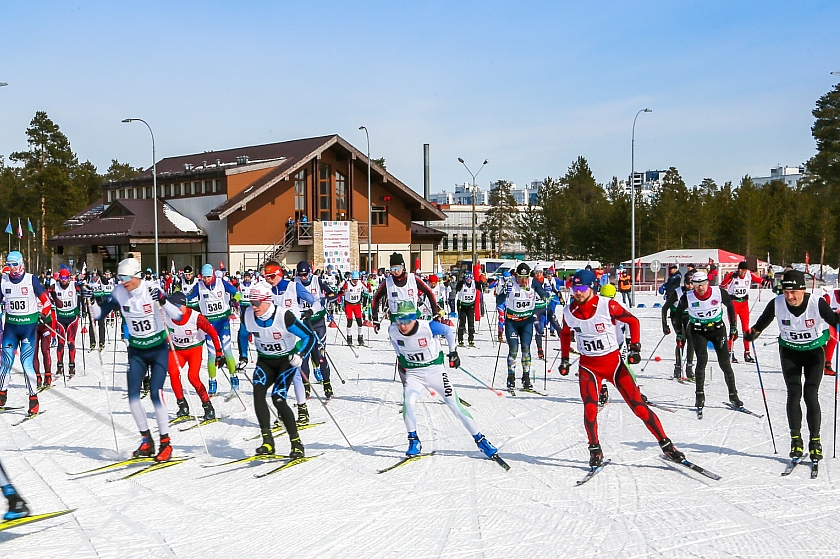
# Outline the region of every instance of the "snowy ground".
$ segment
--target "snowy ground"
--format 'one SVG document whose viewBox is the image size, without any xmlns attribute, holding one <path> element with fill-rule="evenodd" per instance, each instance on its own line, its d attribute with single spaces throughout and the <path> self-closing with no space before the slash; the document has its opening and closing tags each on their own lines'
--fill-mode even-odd
<svg viewBox="0 0 840 559">
<path fill-rule="evenodd" d="M 837 460 L 827 459 L 817 480 L 808 479 L 808 467 L 800 467 L 789 478 L 781 478 L 789 444 L 784 405 L 785 393 L 774 343 L 775 325 L 756 343 L 779 453 L 774 455 L 767 421 L 725 409 L 726 390 L 720 370 L 714 365 L 706 389 L 708 408 L 701 422 L 688 407 L 693 405 L 693 387 L 669 380 L 674 364 L 672 334 L 656 350 L 663 360 L 636 367 L 643 392 L 652 400 L 677 409 L 676 413 L 657 411 L 670 438 L 693 460 L 723 477 L 718 483 L 661 460 L 657 443 L 624 403 L 614 399 L 599 415 L 601 443 L 612 464 L 585 486 L 574 486 L 585 472 L 588 456 L 576 377 L 547 374 L 546 397 L 522 393 L 501 398 L 458 371 L 449 376 L 487 437 L 511 465 L 509 473 L 483 457 L 462 427 L 441 403 L 428 394 L 417 409 L 423 449 L 438 454 L 382 475 L 375 473 L 400 458 L 407 444 L 400 412 L 401 384 L 393 381 L 394 357 L 382 331 L 356 359 L 346 345 L 329 348 L 346 385 L 335 380 L 336 397 L 329 407 L 357 451 L 351 451 L 316 399 L 309 403 L 312 419 L 327 424 L 300 432 L 308 454 L 320 457 L 261 480 L 251 475 L 270 466 L 207 469 L 202 438 L 196 430 L 171 433 L 176 453 L 197 459 L 131 480 L 108 483 L 115 473 L 71 479 L 66 473 L 90 469 L 117 458 L 102 384 L 110 387 L 114 351 L 109 341 L 103 372 L 96 353 L 85 355 L 86 366 L 69 385 L 42 393 L 43 416 L 15 428 L 16 411 L 0 415 L 0 452 L 4 465 L 35 513 L 77 507 L 72 515 L 0 533 L 1 557 L 146 557 L 266 557 L 280 554 L 298 557 L 709 557 L 836 556 L 840 539 L 833 517 L 840 506 L 834 475 L 840 476 Z M 230 418 L 202 429 L 214 462 L 251 455 L 258 442 L 242 440 L 259 432 L 248 390 L 245 412 L 237 401 L 217 403 L 217 410 Z M 116 418 L 121 459 L 126 457 L 139 440 L 123 394 L 125 353 L 120 342 L 116 352 L 117 386 L 109 398 Z M 493 375 L 497 346 L 489 342 L 487 321 L 482 323 L 477 348 L 460 350 L 464 367 L 489 382 Z M 748 409 L 765 412 L 754 365 L 735 364 L 739 392 Z M 832 456 L 834 382 L 827 376 L 821 393 L 825 454 Z M 661 336 L 658 308 L 637 309 L 643 328 L 643 357 L 647 358 Z M 20 372 L 13 376 L 8 405 L 26 405 Z M 536 385 L 542 391 L 544 363 L 535 359 Z M 771 294 L 765 291 L 751 314 L 756 319 Z M 503 384 L 505 351 L 503 347 L 495 386 Z M 288 439 L 278 438 L 279 452 L 288 450 Z M 554 357 L 558 339 L 551 338 L 549 358 Z M 168 391 L 167 404 L 174 415 L 175 401 Z M 654 296 L 639 296 L 649 308 Z M 201 409 L 193 396 L 191 409 Z"/>
</svg>

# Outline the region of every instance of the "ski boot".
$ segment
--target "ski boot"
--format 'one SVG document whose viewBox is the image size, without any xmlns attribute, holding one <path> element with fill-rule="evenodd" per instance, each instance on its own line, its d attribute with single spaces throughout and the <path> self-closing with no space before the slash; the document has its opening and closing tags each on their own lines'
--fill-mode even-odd
<svg viewBox="0 0 840 559">
<path fill-rule="evenodd" d="M 734 352 L 730 352 L 730 362 L 734 364 L 738 364 L 739 362 L 735 356 L 735 354 Z"/>
<path fill-rule="evenodd" d="M 749 351 L 744 352 L 744 362 L 747 363 L 755 363 L 755 360 L 751 355 Z"/>
<path fill-rule="evenodd" d="M 214 396 L 217 392 L 217 381 L 215 378 L 211 378 L 208 382 L 208 391 L 209 395 Z"/>
<path fill-rule="evenodd" d="M 729 394 L 729 398 L 730 402 L 734 407 L 739 408 L 743 407 L 743 403 L 739 398 L 737 392 Z"/>
<path fill-rule="evenodd" d="M 603 463 L 603 453 L 600 444 L 596 443 L 588 445 L 588 449 L 590 453 L 589 466 L 592 468 L 600 467 Z"/>
<path fill-rule="evenodd" d="M 310 398 L 311 390 L 311 386 L 307 379 L 304 379 L 303 382 L 305 392 L 305 396 L 308 401 Z"/>
<path fill-rule="evenodd" d="M 229 379 L 231 387 L 231 388 L 234 392 L 238 391 L 239 387 L 239 379 L 236 373 L 234 373 Z"/>
<path fill-rule="evenodd" d="M 101 354 L 105 349 L 105 343 L 100 343 L 98 350 Z"/>
<path fill-rule="evenodd" d="M 141 445 L 131 454 L 133 459 L 142 458 L 151 457 L 155 455 L 155 447 L 149 430 L 141 431 L 142 438 Z"/>
<path fill-rule="evenodd" d="M 835 372 L 832 367 L 831 363 L 827 360 L 824 365 L 824 374 L 827 376 L 835 376 Z"/>
<path fill-rule="evenodd" d="M 333 396 L 333 390 L 331 386 L 331 382 L 329 381 L 324 381 L 323 383 L 324 393 L 325 399 L 330 400 Z"/>
<path fill-rule="evenodd" d="M 602 407 L 606 405 L 609 401 L 609 396 L 608 389 L 606 383 L 601 387 L 601 389 L 599 393 L 598 404 Z"/>
<path fill-rule="evenodd" d="M 689 362 L 688 362 L 685 369 L 686 377 L 689 382 L 695 382 L 696 380 L 695 374 L 694 372 L 693 363 Z"/>
<path fill-rule="evenodd" d="M 323 381 L 323 376 L 321 372 L 320 368 L 316 368 L 313 370 L 313 374 L 317 383 L 318 381 L 319 383 Z"/>
<path fill-rule="evenodd" d="M 420 454 L 422 446 L 420 440 L 417 435 L 416 431 L 408 432 L 408 437 L 409 445 L 407 450 L 405 454 L 408 457 L 416 456 Z"/>
<path fill-rule="evenodd" d="M 703 408 L 705 404 L 705 396 L 704 392 L 696 392 L 695 401 L 695 408 Z"/>
<path fill-rule="evenodd" d="M 473 348 L 475 348 L 476 347 L 474 341 L 469 341 L 468 343 L 468 347 Z"/>
<path fill-rule="evenodd" d="M 262 433 L 263 441 L 261 445 L 255 451 L 256 455 L 270 455 L 274 454 L 274 441 L 272 435 L 269 433 Z"/>
<path fill-rule="evenodd" d="M 16 520 L 28 516 L 30 513 L 26 503 L 19 495 L 11 484 L 8 484 L 2 487 L 3 495 L 8 499 L 8 512 L 3 516 L 3 520 L 6 521 Z"/>
<path fill-rule="evenodd" d="M 75 375 L 75 369 L 76 365 L 74 362 L 70 362 L 68 366 L 68 380 L 72 379 Z"/>
<path fill-rule="evenodd" d="M 530 374 L 528 373 L 524 373 L 521 379 L 522 384 L 522 388 L 527 390 L 532 389 L 533 389 L 533 386 L 530 380 Z"/>
<path fill-rule="evenodd" d="M 299 459 L 304 458 L 305 454 L 304 447 L 299 437 L 294 438 L 296 439 L 291 439 L 291 447 L 289 455 L 289 461 L 295 460 Z"/>
<path fill-rule="evenodd" d="M 47 388 L 51 386 L 52 384 L 52 376 L 50 372 L 46 372 L 44 376 L 43 388 Z"/>
<path fill-rule="evenodd" d="M 0 408 L 4 408 L 6 404 L 7 398 L 7 391 L 3 390 L 1 391 L 0 392 Z"/>
<path fill-rule="evenodd" d="M 542 347 L 538 347 L 537 351 L 538 355 L 538 359 L 543 360 L 545 360 L 545 355 L 543 350 Z"/>
<path fill-rule="evenodd" d="M 463 340 L 459 340 L 458 343 L 458 347 L 462 347 L 461 348 L 465 347 Z"/>
<path fill-rule="evenodd" d="M 170 444 L 170 437 L 167 435 L 162 435 L 160 441 L 159 451 L 155 457 L 154 460 L 159 463 L 163 462 L 167 462 L 170 460 L 172 453 L 172 448 Z"/>
<path fill-rule="evenodd" d="M 214 408 L 209 398 L 207 401 L 202 403 L 202 405 L 204 412 L 203 421 L 206 421 L 216 419 L 216 416 Z"/>
<path fill-rule="evenodd" d="M 682 378 L 682 371 L 680 365 L 676 364 L 674 367 L 673 375 L 674 379 L 679 380 Z"/>
<path fill-rule="evenodd" d="M 812 462 L 816 462 L 823 459 L 823 455 L 822 448 L 819 435 L 816 437 L 811 437 L 809 444 L 809 448 L 810 458 Z"/>
<path fill-rule="evenodd" d="M 350 347 L 353 347 L 353 340 L 352 335 L 348 334 L 346 338 L 347 345 Z"/>
<path fill-rule="evenodd" d="M 176 418 L 186 417 L 190 415 L 189 406 L 187 400 L 184 398 L 175 401 L 178 406 L 178 410 L 176 414 Z"/>
<path fill-rule="evenodd" d="M 306 403 L 298 405 L 298 417 L 296 423 L 298 426 L 309 424 L 309 415 Z"/>
<path fill-rule="evenodd" d="M 43 386 L 43 378 L 41 374 L 37 372 L 36 377 L 36 389 L 40 390 Z"/>
<path fill-rule="evenodd" d="M 804 448 L 804 443 L 802 438 L 800 434 L 796 434 L 791 436 L 791 450 L 789 454 L 790 458 L 800 458 L 803 456 Z"/>
<path fill-rule="evenodd" d="M 515 374 L 513 373 L 509 373 L 507 377 L 507 389 L 511 389 L 515 388 Z"/>
<path fill-rule="evenodd" d="M 39 402 L 37 394 L 35 395 L 29 396 L 29 403 L 28 412 L 29 416 L 33 416 L 39 414 Z"/>
<path fill-rule="evenodd" d="M 62 376 L 63 378 L 64 374 L 64 365 L 62 362 L 58 362 L 56 366 L 57 370 L 56 371 L 56 377 Z"/>
<path fill-rule="evenodd" d="M 666 437 L 658 442 L 662 451 L 667 457 L 675 462 L 681 463 L 685 458 L 684 453 L 676 449 L 670 439 Z"/>
<path fill-rule="evenodd" d="M 359 346 L 365 346 L 365 343 L 364 338 L 362 335 L 358 335 L 357 339 L 358 345 Z"/>
<path fill-rule="evenodd" d="M 479 434 L 474 435 L 474 439 L 478 447 L 488 458 L 492 458 L 498 452 L 497 448 L 487 441 L 485 437 L 481 433 L 477 433 Z"/>
<path fill-rule="evenodd" d="M 246 367 L 248 364 L 248 358 L 243 356 L 240 359 L 236 369 L 238 371 L 244 371 Z"/>
<path fill-rule="evenodd" d="M 149 394 L 151 390 L 150 383 L 150 378 L 147 376 L 145 376 L 142 381 L 141 396 L 142 397 L 144 397 Z"/>
</svg>

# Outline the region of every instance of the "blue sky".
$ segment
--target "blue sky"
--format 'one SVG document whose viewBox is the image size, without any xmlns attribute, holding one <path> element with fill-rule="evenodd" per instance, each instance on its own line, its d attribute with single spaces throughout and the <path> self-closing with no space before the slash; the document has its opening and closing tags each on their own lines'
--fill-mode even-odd
<svg viewBox="0 0 840 559">
<path fill-rule="evenodd" d="M 144 117 L 155 130 L 158 157 L 336 133 L 365 150 L 364 124 L 370 130 L 372 156 L 385 157 L 389 171 L 422 192 L 422 143 L 431 144 L 432 191 L 452 190 L 454 184 L 471 180 L 456 158 L 463 157 L 474 171 L 486 157 L 491 163 L 478 175 L 480 184 L 502 178 L 520 183 L 562 174 L 579 154 L 587 158 L 599 182 L 630 174 L 630 130 L 636 110 L 649 106 L 655 112 L 641 115 L 636 128 L 636 170 L 676 166 L 690 186 L 709 176 L 718 182 L 768 174 L 774 164 L 801 164 L 814 153 L 811 111 L 817 98 L 837 83 L 830 71 L 840 71 L 840 2 L 727 1 L 611 2 L 176 2 L 4 2 L 0 24 L 0 81 L 11 84 L 0 89 L 0 155 L 25 148 L 25 129 L 36 111 L 43 110 L 61 126 L 81 160 L 90 159 L 103 173 L 112 158 L 147 167 L 151 162 L 148 133 L 141 124 L 121 124 L 124 117 Z"/>
</svg>

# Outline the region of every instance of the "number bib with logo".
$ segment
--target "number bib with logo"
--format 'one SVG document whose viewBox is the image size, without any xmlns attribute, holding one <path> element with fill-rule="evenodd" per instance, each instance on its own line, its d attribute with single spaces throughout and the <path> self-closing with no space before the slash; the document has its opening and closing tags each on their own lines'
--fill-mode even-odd
<svg viewBox="0 0 840 559">
<path fill-rule="evenodd" d="M 676 302 L 671 308 L 672 311 L 676 312 L 681 298 L 685 291 L 684 287 L 680 286 L 675 289 L 676 298 Z"/>
<path fill-rule="evenodd" d="M 427 321 L 418 321 L 417 331 L 411 336 L 402 335 L 396 323 L 390 325 L 388 332 L 391 339 L 396 341 L 399 351 L 398 359 L 402 367 L 406 369 L 414 369 L 433 366 L 442 366 L 444 362 L 444 355 L 439 342 L 433 334 Z"/>
<path fill-rule="evenodd" d="M 783 294 L 775 298 L 775 313 L 780 332 L 779 342 L 781 346 L 800 351 L 805 351 L 821 347 L 827 343 L 829 336 L 828 324 L 822 318 L 819 313 L 819 297 L 811 296 L 804 313 L 798 317 L 790 313 Z"/>
<path fill-rule="evenodd" d="M 295 280 L 296 283 L 300 283 L 305 289 L 311 293 L 314 298 L 314 302 L 311 304 L 302 299 L 298 299 L 298 304 L 301 310 L 311 309 L 313 313 L 312 319 L 317 319 L 322 317 L 327 313 L 321 302 L 323 295 L 319 279 L 315 276 L 308 286 L 302 284 L 297 277 Z"/>
<path fill-rule="evenodd" d="M 259 326 L 253 308 L 246 309 L 244 316 L 244 321 L 247 331 L 252 334 L 257 352 L 261 356 L 269 358 L 277 358 L 287 356 L 299 350 L 299 338 L 287 330 L 285 326 L 285 310 L 274 305 L 265 316 L 272 317 L 270 326 Z"/>
<path fill-rule="evenodd" d="M 240 307 L 243 309 L 251 305 L 249 299 L 251 288 L 253 287 L 253 283 L 249 283 L 247 286 L 243 281 L 239 285 L 239 289 L 242 295 L 242 298 L 240 302 Z"/>
<path fill-rule="evenodd" d="M 530 289 L 526 289 L 520 286 L 518 282 L 513 282 L 506 296 L 506 316 L 514 320 L 521 320 L 532 316 L 536 305 L 536 292 Z"/>
<path fill-rule="evenodd" d="M 183 324 L 177 324 L 168 316 L 166 316 L 166 323 L 170 330 L 170 334 L 173 344 L 176 349 L 183 350 L 203 345 L 205 341 L 205 334 L 198 327 L 197 322 L 200 314 L 191 309 L 187 309 L 184 316 Z"/>
<path fill-rule="evenodd" d="M 352 282 L 348 282 L 345 286 L 344 295 L 344 299 L 346 303 L 351 304 L 357 304 L 361 302 L 362 298 L 362 294 L 364 290 L 364 286 L 361 282 L 357 282 L 357 284 L 353 286 Z"/>
<path fill-rule="evenodd" d="M 71 280 L 66 289 L 61 287 L 60 283 L 56 284 L 54 291 L 56 300 L 55 305 L 57 317 L 62 318 L 72 318 L 79 315 L 78 296 L 76 289 L 76 282 Z"/>
<path fill-rule="evenodd" d="M 464 304 L 473 304 L 476 300 L 476 288 L 474 282 L 471 286 L 463 285 L 458 295 L 458 299 Z"/>
<path fill-rule="evenodd" d="M 208 288 L 203 281 L 198 282 L 198 305 L 201 313 L 206 317 L 208 321 L 212 322 L 229 317 L 231 313 L 229 301 L 230 297 L 224 288 L 223 280 L 216 278 L 213 288 Z"/>
<path fill-rule="evenodd" d="M 33 275 L 29 273 L 25 273 L 22 279 L 19 283 L 13 283 L 8 275 L 4 275 L 0 281 L 0 286 L 6 306 L 6 320 L 8 324 L 37 324 L 39 311 L 38 305 L 40 301 L 34 292 L 33 285 Z"/>
<path fill-rule="evenodd" d="M 102 297 L 106 294 L 103 288 L 103 285 L 100 279 L 91 279 L 88 283 L 88 285 L 91 290 L 94 297 Z"/>
<path fill-rule="evenodd" d="M 723 305 L 721 299 L 721 294 L 719 286 L 713 286 L 708 288 L 713 291 L 710 296 L 705 300 L 698 299 L 694 290 L 688 291 L 686 294 L 688 304 L 687 308 L 690 322 L 696 325 L 707 326 L 722 321 L 723 315 Z"/>
<path fill-rule="evenodd" d="M 749 288 L 751 284 L 751 278 L 749 274 L 743 278 L 738 277 L 737 275 L 733 276 L 727 289 L 729 293 L 734 299 L 735 301 L 740 302 L 744 301 L 748 299 Z"/>
<path fill-rule="evenodd" d="M 609 298 L 592 295 L 598 298 L 596 310 L 593 316 L 588 319 L 580 319 L 571 312 L 571 304 L 563 309 L 564 323 L 574 331 L 578 351 L 581 355 L 590 356 L 601 356 L 606 355 L 618 349 L 615 325 L 609 311 Z"/>
<path fill-rule="evenodd" d="M 407 301 L 411 302 L 416 309 L 418 301 L 418 291 L 416 279 L 414 273 L 408 273 L 407 278 L 406 285 L 402 287 L 397 286 L 394 282 L 391 276 L 386 277 L 386 292 L 389 310 L 393 314 L 398 312 L 400 302 Z"/>
<path fill-rule="evenodd" d="M 142 279 L 139 287 L 129 292 L 121 285 L 116 286 L 111 295 L 119 305 L 129 333 L 128 346 L 141 349 L 153 347 L 165 342 L 167 333 L 159 310 L 155 309 L 156 304 L 149 293 L 150 283 Z"/>
</svg>

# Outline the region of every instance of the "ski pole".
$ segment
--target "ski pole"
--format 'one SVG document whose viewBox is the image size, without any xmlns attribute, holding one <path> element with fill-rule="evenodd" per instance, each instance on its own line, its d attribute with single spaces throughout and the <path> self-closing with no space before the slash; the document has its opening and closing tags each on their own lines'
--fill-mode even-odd
<svg viewBox="0 0 840 559">
<path fill-rule="evenodd" d="M 348 338 L 342 330 L 341 332 L 341 328 L 339 323 L 336 323 L 337 329 L 338 330 L 337 334 L 340 333 L 343 335 L 346 341 Z M 352 345 L 351 346 L 348 341 L 348 346 L 351 350 L 356 358 L 360 357 L 359 356 L 357 352 L 355 350 Z M 348 324 L 348 330 L 347 330 L 349 333 L 349 326 Z M 334 340 L 334 344 L 335 346 L 335 342 Z M 325 350 L 324 353 L 326 353 Z M 344 382 L 343 379 L 342 382 Z"/>
<path fill-rule="evenodd" d="M 119 448 L 114 419 L 112 409 L 110 405 L 110 400 L 107 388 L 103 387 L 101 380 L 100 379 L 99 385 L 101 389 L 105 392 L 107 406 L 112 427 L 115 442 L 115 446 L 117 455 L 119 455 Z M 102 358 L 101 353 L 98 352 L 99 359 L 101 372 L 104 373 L 104 366 Z"/>
<path fill-rule="evenodd" d="M 547 376 L 548 372 L 547 365 L 547 357 L 549 332 L 547 327 L 544 330 L 544 353 L 543 357 L 544 365 L 544 389 L 547 389 Z"/>
<path fill-rule="evenodd" d="M 557 354 L 554 359 L 551 366 L 548 369 L 548 373 L 550 373 L 554 366 L 557 360 L 560 356 L 560 349 L 557 349 Z"/>
<path fill-rule="evenodd" d="M 659 341 L 654 348 L 654 349 L 651 353 L 644 366 L 642 367 L 641 372 L 643 372 L 654 355 L 659 346 L 668 334 L 663 334 Z"/>
<path fill-rule="evenodd" d="M 327 413 L 347 443 L 351 450 L 356 451 L 356 450 L 350 442 L 346 435 L 330 411 L 328 407 L 325 403 L 322 398 L 315 389 L 315 386 L 310 383 L 312 393 L 316 396 L 323 408 Z M 305 372 L 300 367 L 300 372 L 304 380 L 309 384 L 308 378 Z"/>
<path fill-rule="evenodd" d="M 767 400 L 764 388 L 757 356 L 757 350 L 755 350 L 754 340 L 751 344 L 752 344 L 755 355 L 754 357 L 762 394 L 764 402 L 764 405 L 768 420 L 768 424 L 771 435 L 771 439 L 773 443 L 774 454 L 778 454 L 776 447 L 775 439 L 772 428 Z"/>
<path fill-rule="evenodd" d="M 495 378 L 497 370 L 500 353 L 502 344 L 501 341 L 498 344 L 497 355 L 494 368 L 493 379 L 491 383 L 491 387 L 493 386 L 495 382 Z"/>
<path fill-rule="evenodd" d="M 834 372 L 835 380 L 834 405 L 834 429 L 833 458 L 836 458 L 837 425 L 838 405 L 838 362 L 840 362 L 840 351 L 835 347 L 835 374 Z M 837 336 L 835 336 L 835 341 L 837 341 Z"/>
<path fill-rule="evenodd" d="M 502 392 L 495 389 L 492 386 L 488 385 L 483 381 L 459 365 L 458 369 L 467 374 L 471 377 L 477 381 L 483 386 L 489 390 L 495 393 L 497 396 L 502 397 Z"/>
<path fill-rule="evenodd" d="M 333 371 L 334 371 L 341 381 L 342 384 L 346 384 L 346 381 L 343 379 L 333 361 L 325 349 L 323 353 L 325 355 L 331 366 Z"/>
<path fill-rule="evenodd" d="M 82 331 L 80 332 L 81 338 L 81 351 L 83 360 L 83 364 L 82 375 L 86 374 L 85 373 L 86 365 L 86 353 L 84 345 L 84 325 L 82 320 L 79 321 L 82 327 Z"/>
</svg>

